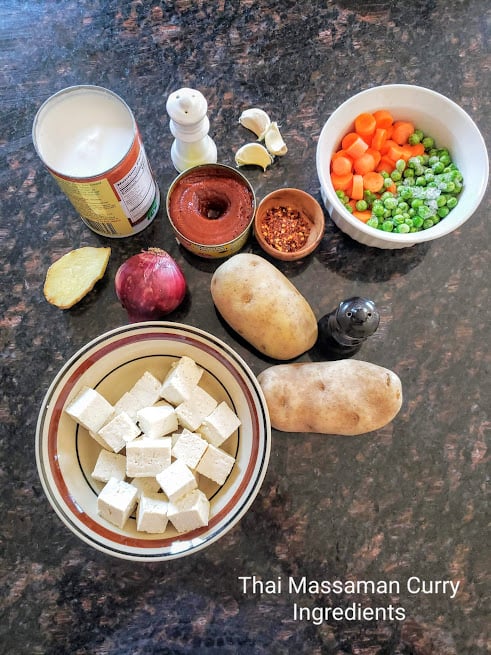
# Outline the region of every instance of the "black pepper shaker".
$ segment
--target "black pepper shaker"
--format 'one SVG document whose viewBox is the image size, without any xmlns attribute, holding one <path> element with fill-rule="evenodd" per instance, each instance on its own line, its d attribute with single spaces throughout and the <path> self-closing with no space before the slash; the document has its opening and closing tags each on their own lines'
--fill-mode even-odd
<svg viewBox="0 0 491 655">
<path fill-rule="evenodd" d="M 355 354 L 361 347 L 364 341 L 376 331 L 380 320 L 380 316 L 374 302 L 370 299 L 359 297 L 351 297 L 339 303 L 338 307 L 318 320 L 318 346 L 322 353 L 334 359 L 346 358 Z"/>
</svg>

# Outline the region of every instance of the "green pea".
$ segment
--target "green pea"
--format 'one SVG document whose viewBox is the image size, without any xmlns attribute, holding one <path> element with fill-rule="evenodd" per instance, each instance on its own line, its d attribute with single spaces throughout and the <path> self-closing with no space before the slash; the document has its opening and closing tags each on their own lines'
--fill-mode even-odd
<svg viewBox="0 0 491 655">
<path fill-rule="evenodd" d="M 444 165 L 441 161 L 437 161 L 439 162 L 434 163 L 431 167 L 434 173 L 437 174 L 442 173 L 444 169 Z"/>
<path fill-rule="evenodd" d="M 429 150 L 434 147 L 434 142 L 433 138 L 427 136 L 422 139 L 423 146 L 425 147 L 425 150 Z"/>
<path fill-rule="evenodd" d="M 428 218 L 424 220 L 423 225 L 423 229 L 427 229 L 433 226 L 434 224 L 432 219 Z"/>
<path fill-rule="evenodd" d="M 423 205 L 419 206 L 417 210 L 418 215 L 425 220 L 430 218 L 432 214 L 431 210 L 428 206 L 423 204 Z"/>
<path fill-rule="evenodd" d="M 368 219 L 367 224 L 368 225 L 371 227 L 377 228 L 379 223 L 378 224 L 378 219 L 375 217 L 373 216 Z"/>
<path fill-rule="evenodd" d="M 395 231 L 399 233 L 409 233 L 410 229 L 410 226 L 404 223 L 397 225 Z"/>
<path fill-rule="evenodd" d="M 392 231 L 394 227 L 392 222 L 390 221 L 384 221 L 384 222 L 382 225 L 382 229 L 385 231 L 390 232 Z"/>
<path fill-rule="evenodd" d="M 364 200 L 358 200 L 355 205 L 357 210 L 360 211 L 364 211 L 368 209 L 368 205 L 366 201 Z"/>
<path fill-rule="evenodd" d="M 419 228 L 421 228 L 423 224 L 423 219 L 421 216 L 417 215 L 413 217 L 413 223 L 414 227 Z"/>
<path fill-rule="evenodd" d="M 449 210 L 447 206 L 443 206 L 445 207 L 440 207 L 437 211 L 437 215 L 441 218 L 445 218 L 448 214 L 450 210 Z"/>
<path fill-rule="evenodd" d="M 446 205 L 449 210 L 454 208 L 458 203 L 457 197 L 453 196 L 449 198 L 448 199 Z"/>
</svg>

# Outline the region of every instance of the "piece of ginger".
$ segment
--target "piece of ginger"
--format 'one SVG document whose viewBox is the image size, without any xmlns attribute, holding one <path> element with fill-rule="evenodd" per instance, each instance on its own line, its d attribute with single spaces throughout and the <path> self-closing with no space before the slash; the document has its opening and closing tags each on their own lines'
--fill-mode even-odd
<svg viewBox="0 0 491 655">
<path fill-rule="evenodd" d="M 44 295 L 48 302 L 62 309 L 67 309 L 73 306 L 92 290 L 97 281 L 102 278 L 106 270 L 111 251 L 110 247 L 91 247 L 87 246 L 70 251 L 54 262 L 48 269 L 44 286 Z"/>
</svg>

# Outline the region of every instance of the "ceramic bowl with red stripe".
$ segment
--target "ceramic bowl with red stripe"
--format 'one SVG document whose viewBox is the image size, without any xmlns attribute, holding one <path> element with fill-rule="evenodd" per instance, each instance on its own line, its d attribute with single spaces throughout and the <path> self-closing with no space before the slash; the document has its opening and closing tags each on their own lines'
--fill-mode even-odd
<svg viewBox="0 0 491 655">
<path fill-rule="evenodd" d="M 194 327 L 170 322 L 147 322 L 123 326 L 103 334 L 91 341 L 70 358 L 58 373 L 47 391 L 39 415 L 36 434 L 36 460 L 41 483 L 49 501 L 58 516 L 71 531 L 89 545 L 103 552 L 123 559 L 141 561 L 161 561 L 190 555 L 215 542 L 239 522 L 251 505 L 259 491 L 267 469 L 271 446 L 271 430 L 267 406 L 260 387 L 251 369 L 233 349 L 212 335 Z M 169 522 L 165 533 L 154 534 L 137 531 L 135 515 L 130 516 L 122 530 L 98 516 L 97 497 L 104 484 L 94 480 L 91 475 L 101 447 L 89 434 L 65 412 L 67 407 L 85 385 L 95 389 L 113 404 L 147 371 L 162 380 L 172 364 L 184 355 L 193 359 L 204 371 L 200 385 L 218 401 L 226 401 L 240 419 L 241 426 L 222 446 L 236 461 L 225 483 L 221 487 L 206 479 L 200 486 L 210 499 L 210 517 L 208 526 L 185 533 L 178 533 Z"/>
</svg>

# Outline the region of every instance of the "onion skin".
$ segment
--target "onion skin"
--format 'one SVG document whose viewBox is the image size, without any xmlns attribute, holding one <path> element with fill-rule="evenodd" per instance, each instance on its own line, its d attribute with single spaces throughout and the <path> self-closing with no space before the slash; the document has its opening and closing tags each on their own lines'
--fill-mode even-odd
<svg viewBox="0 0 491 655">
<path fill-rule="evenodd" d="M 182 302 L 186 294 L 187 285 L 183 272 L 175 260 L 164 250 L 157 248 L 150 248 L 127 259 L 119 268 L 115 277 L 115 289 L 117 297 L 127 312 L 130 322 L 136 322 L 158 319 L 174 311 Z"/>
</svg>

